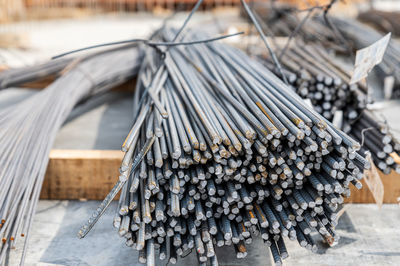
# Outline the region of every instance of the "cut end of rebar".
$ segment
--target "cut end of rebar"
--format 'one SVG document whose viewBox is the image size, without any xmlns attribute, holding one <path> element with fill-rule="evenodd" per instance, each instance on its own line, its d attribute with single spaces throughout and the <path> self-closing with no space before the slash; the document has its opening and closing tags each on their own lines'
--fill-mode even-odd
<svg viewBox="0 0 400 266">
<path fill-rule="evenodd" d="M 85 236 L 85 234 L 83 230 L 82 229 L 77 233 L 77 237 L 80 239 L 84 238 Z"/>
<path fill-rule="evenodd" d="M 300 140 L 304 139 L 305 135 L 306 134 L 302 131 L 299 131 L 296 136 L 296 138 Z"/>
<path fill-rule="evenodd" d="M 255 138 L 255 136 L 253 135 L 255 135 L 252 131 L 248 130 L 245 132 L 245 137 L 249 140 L 251 140 Z"/>
<path fill-rule="evenodd" d="M 178 149 L 174 151 L 172 155 L 172 158 L 176 160 L 180 158 L 181 154 L 181 150 L 178 150 Z"/>
<path fill-rule="evenodd" d="M 283 136 L 287 136 L 289 132 L 289 130 L 285 128 L 281 131 L 281 133 Z"/>
<path fill-rule="evenodd" d="M 318 127 L 323 130 L 327 128 L 327 125 L 324 121 L 320 120 L 317 124 Z"/>
<path fill-rule="evenodd" d="M 190 145 L 183 145 L 183 150 L 186 151 L 184 152 L 188 154 L 191 153 L 192 150 Z"/>
</svg>

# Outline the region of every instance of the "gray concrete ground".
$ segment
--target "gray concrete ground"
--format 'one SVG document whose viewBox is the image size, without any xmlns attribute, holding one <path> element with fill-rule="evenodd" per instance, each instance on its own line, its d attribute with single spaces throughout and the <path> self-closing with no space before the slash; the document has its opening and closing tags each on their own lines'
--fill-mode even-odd
<svg viewBox="0 0 400 266">
<path fill-rule="evenodd" d="M 132 125 L 132 120 L 133 106 L 132 101 L 133 93 L 123 92 L 110 92 L 91 99 L 75 108 L 57 135 L 54 145 L 54 149 L 119 149 Z"/>
<path fill-rule="evenodd" d="M 95 201 L 84 202 L 72 201 L 40 201 L 33 225 L 29 245 L 29 249 L 26 259 L 26 265 L 84 265 L 109 266 L 138 265 L 137 260 L 138 252 L 126 247 L 123 240 L 112 226 L 113 215 L 116 207 L 116 201 L 112 204 L 90 233 L 83 239 L 78 239 L 76 235 L 80 227 L 90 215 L 99 202 Z M 284 261 L 284 265 L 375 265 L 400 265 L 400 244 L 399 240 L 400 232 L 400 216 L 399 205 L 385 205 L 380 210 L 374 205 L 363 205 L 350 205 L 348 209 L 340 219 L 337 231 L 341 238 L 337 246 L 328 248 L 317 236 L 318 252 L 314 254 L 299 246 L 297 242 L 286 240 L 290 257 Z M 234 253 L 233 247 L 227 247 L 217 250 L 220 265 L 273 265 L 267 248 L 258 237 L 248 249 L 249 253 L 246 259 L 240 260 L 232 258 Z M 16 265 L 20 254 L 22 241 L 20 241 L 12 252 L 9 261 L 9 265 Z M 196 257 L 194 253 L 179 261 L 178 265 L 196 265 Z M 158 261 L 157 265 L 165 265 L 165 262 Z"/>
</svg>

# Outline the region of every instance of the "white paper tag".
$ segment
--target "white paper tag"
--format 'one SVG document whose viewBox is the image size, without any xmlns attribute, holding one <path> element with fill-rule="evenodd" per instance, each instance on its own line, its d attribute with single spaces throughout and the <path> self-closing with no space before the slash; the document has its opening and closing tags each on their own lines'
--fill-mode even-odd
<svg viewBox="0 0 400 266">
<path fill-rule="evenodd" d="M 391 37 L 391 33 L 389 33 L 382 38 L 371 45 L 362 49 L 357 50 L 355 63 L 353 74 L 351 79 L 350 84 L 353 84 L 367 77 L 369 73 L 373 68 L 373 67 L 381 62 L 386 49 Z"/>
</svg>

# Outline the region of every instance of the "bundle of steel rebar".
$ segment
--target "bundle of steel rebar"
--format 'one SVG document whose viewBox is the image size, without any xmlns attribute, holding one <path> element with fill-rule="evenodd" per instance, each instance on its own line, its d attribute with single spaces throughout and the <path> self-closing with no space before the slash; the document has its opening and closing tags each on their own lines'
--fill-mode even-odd
<svg viewBox="0 0 400 266">
<path fill-rule="evenodd" d="M 373 111 L 364 109 L 357 118 L 349 122 L 343 130 L 355 139 L 360 142 L 362 146 L 361 148 L 361 152 L 370 151 L 374 164 L 385 174 L 389 174 L 393 170 L 400 174 L 399 154 L 400 156 L 400 144 L 398 140 L 394 138 L 389 126 L 380 118 L 377 117 Z"/>
<path fill-rule="evenodd" d="M 41 80 L 41 79 L 52 75 L 56 76 L 74 59 L 70 58 L 60 58 L 62 59 L 52 60 L 41 64 L 18 68 L 10 69 L 0 72 L 0 90 L 3 89 L 24 84 L 29 82 Z"/>
<path fill-rule="evenodd" d="M 367 98 L 366 87 L 359 84 L 349 85 L 350 79 L 349 75 L 350 71 L 345 63 L 340 62 L 333 57 L 320 45 L 311 43 L 307 44 L 297 41 L 291 45 L 282 55 L 280 59 L 285 68 L 286 74 L 291 85 L 295 88 L 297 93 L 303 98 L 310 99 L 315 110 L 327 119 L 331 121 L 337 112 L 343 112 L 345 123 L 354 120 L 366 106 L 367 102 Z M 269 69 L 274 70 L 279 75 L 271 61 L 264 61 Z M 281 52 L 278 48 L 276 52 Z"/>
<path fill-rule="evenodd" d="M 47 165 L 49 160 L 48 156 L 57 132 L 70 113 L 74 106 L 81 100 L 109 89 L 131 78 L 137 73 L 141 57 L 138 49 L 130 46 L 96 54 L 91 57 L 86 57 L 71 64 L 63 74 L 45 89 L 22 101 L 0 111 L 0 146 L 2 151 L 0 157 L 0 235 L 2 240 L 0 248 L 0 264 L 3 264 L 8 252 L 15 246 L 17 240 L 25 239 L 21 265 L 24 261 L 29 234 Z"/>
<path fill-rule="evenodd" d="M 360 189 L 364 169 L 369 168 L 369 162 L 358 152 L 359 144 L 306 105 L 295 93 L 270 71 L 238 50 L 224 44 L 208 43 L 179 47 L 172 47 L 161 57 L 153 50 L 147 50 L 139 74 L 134 100 L 136 108 L 134 124 L 122 147 L 125 155 L 120 168 L 120 177 L 114 188 L 80 231 L 78 235 L 83 238 L 94 225 L 118 191 L 122 190 L 114 223 L 120 236 L 126 239 L 126 245 L 139 252 L 139 262 L 155 266 L 156 256 L 175 264 L 179 256 L 186 254 L 194 248 L 200 264 L 205 265 L 209 261 L 213 266 L 218 264 L 215 249 L 225 245 L 234 247 L 233 257 L 242 258 L 247 255 L 246 245 L 251 243 L 253 238 L 260 235 L 271 252 L 277 266 L 288 256 L 284 238 L 295 240 L 303 247 L 316 252 L 316 243 L 310 232 L 315 231 L 331 243 L 339 238 L 334 229 L 337 222 L 337 209 L 350 192 L 350 183 Z M 177 31 L 166 27 L 158 36 L 162 41 L 170 42 Z M 197 31 L 189 31 L 184 37 L 189 41 L 203 38 L 203 34 Z"/>
<path fill-rule="evenodd" d="M 389 174 L 393 170 L 400 172 L 400 165 L 396 163 L 395 159 L 399 156 L 398 152 L 399 142 L 393 138 L 388 126 L 383 123 L 380 118 L 376 117 L 372 111 L 366 109 L 368 99 L 366 87 L 361 84 L 357 84 L 349 85 L 351 71 L 344 62 L 339 62 L 326 51 L 322 46 L 313 43 L 305 44 L 297 39 L 285 52 L 281 58 L 281 61 L 284 67 L 284 72 L 288 80 L 295 90 L 298 95 L 305 99 L 309 99 L 314 109 L 323 116 L 363 145 L 363 151 L 370 150 L 374 162 L 385 174 Z M 279 72 L 276 69 L 271 60 L 266 59 L 263 63 L 279 76 Z M 276 52 L 281 52 L 278 48 Z"/>
<path fill-rule="evenodd" d="M 344 129 L 351 136 L 362 144 L 361 151 L 365 152 L 368 150 L 371 154 L 375 165 L 385 174 L 389 174 L 393 170 L 400 174 L 400 163 L 399 159 L 400 151 L 400 144 L 398 140 L 394 138 L 393 134 L 390 132 L 390 128 L 381 118 L 377 117 L 373 111 L 368 110 L 364 110 L 361 114 Z"/>
<path fill-rule="evenodd" d="M 325 20 L 321 17 L 312 18 L 311 14 L 315 10 L 311 9 L 305 17 L 300 18 L 294 9 L 270 9 L 271 16 L 265 17 L 264 27 L 272 34 L 290 36 L 288 42 L 281 47 L 275 42 L 275 52 L 285 68 L 283 72 L 290 83 L 301 97 L 310 100 L 316 111 L 332 122 L 335 120 L 335 124 L 345 132 L 349 134 L 363 145 L 363 150 L 369 150 L 376 165 L 387 175 L 392 170 L 400 172 L 398 147 L 399 143 L 394 137 L 387 125 L 371 111 L 366 109 L 366 105 L 368 98 L 367 86 L 360 84 L 349 85 L 352 70 L 343 60 L 339 60 L 326 50 L 343 46 L 334 34 L 335 26 L 328 27 Z M 356 26 L 346 27 L 352 21 L 348 19 L 341 19 L 329 16 L 329 21 L 342 31 L 347 33 L 349 40 L 356 39 L 358 34 L 365 33 L 359 42 L 358 49 L 373 43 L 365 29 L 353 34 L 349 31 Z M 267 62 L 263 62 L 268 68 L 282 78 L 271 57 Z M 261 3 L 255 6 L 261 17 L 265 12 Z M 393 72 L 387 71 L 394 75 L 398 66 L 393 66 Z M 341 52 L 350 52 L 348 48 L 342 47 Z M 378 41 L 377 31 L 371 37 Z M 391 97 L 395 96 L 398 90 L 394 90 Z M 279 19 L 279 24 L 273 22 Z M 369 40 L 362 42 L 363 38 Z"/>
</svg>

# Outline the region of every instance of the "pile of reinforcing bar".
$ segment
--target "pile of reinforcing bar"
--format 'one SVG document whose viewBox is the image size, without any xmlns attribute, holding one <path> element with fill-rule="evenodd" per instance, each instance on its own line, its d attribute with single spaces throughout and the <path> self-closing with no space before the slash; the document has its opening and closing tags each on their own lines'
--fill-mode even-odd
<svg viewBox="0 0 400 266">
<path fill-rule="evenodd" d="M 82 101 L 101 94 L 122 83 L 133 78 L 137 74 L 141 60 L 141 54 L 139 50 L 131 45 L 89 55 L 75 60 L 68 59 L 57 60 L 35 67 L 31 67 L 6 71 L 0 75 L 0 89 L 6 89 L 10 86 L 19 85 L 26 82 L 36 80 L 51 74 L 58 75 L 57 79 L 44 89 L 27 98 L 0 110 L 0 144 L 1 148 L 0 161 L 0 265 L 6 264 L 11 250 L 15 250 L 17 242 L 23 241 L 20 265 L 23 265 L 27 251 L 31 227 L 39 198 L 49 159 L 49 154 L 54 142 L 57 133 L 75 106 Z"/>
<path fill-rule="evenodd" d="M 365 152 L 367 150 L 370 152 L 374 163 L 384 174 L 390 174 L 392 170 L 400 174 L 400 165 L 398 160 L 400 153 L 400 143 L 394 136 L 387 124 L 371 110 L 367 109 L 368 96 L 367 87 L 360 84 L 354 84 L 350 85 L 350 71 L 344 63 L 335 61 L 337 60 L 325 50 L 322 45 L 311 43 L 306 43 L 296 40 L 296 45 L 292 45 L 281 58 L 282 65 L 284 66 L 284 71 L 289 83 L 295 90 L 298 95 L 305 99 L 309 99 L 315 111 L 319 113 L 357 141 L 362 144 L 361 151 Z M 279 76 L 280 76 L 271 60 L 267 60 L 262 63 Z"/>
<path fill-rule="evenodd" d="M 367 85 L 360 83 L 350 85 L 351 75 L 353 66 L 333 55 L 331 50 L 345 52 L 347 57 L 352 57 L 349 52 L 350 44 L 346 40 L 354 41 L 355 48 L 360 49 L 371 44 L 382 36 L 374 30 L 353 20 L 328 16 L 330 20 L 347 38 L 342 41 L 327 22 L 320 16 L 311 16 L 315 9 L 310 9 L 307 15 L 302 18 L 290 8 L 265 9 L 265 3 L 257 3 L 255 10 L 264 20 L 265 30 L 276 36 L 290 36 L 285 45 L 274 42 L 274 50 L 283 66 L 283 71 L 289 83 L 296 91 L 299 96 L 310 101 L 315 110 L 362 145 L 360 152 L 364 153 L 369 151 L 375 165 L 385 174 L 390 174 L 393 170 L 400 174 L 400 143 L 395 137 L 387 122 L 379 114 L 367 108 L 367 103 L 371 103 Z M 382 63 L 376 67 L 386 70 L 386 75 L 378 75 L 382 77 L 392 74 L 395 78 L 399 64 L 393 65 L 393 60 L 397 44 L 395 40 L 391 40 Z M 282 79 L 282 75 L 271 58 L 262 62 Z M 252 48 L 251 52 L 264 57 L 266 51 Z M 393 88 L 389 86 L 385 89 L 385 97 L 389 96 Z M 394 96 L 397 90 L 393 90 Z"/>
<path fill-rule="evenodd" d="M 334 230 L 337 223 L 337 211 L 344 198 L 350 195 L 350 183 L 360 189 L 364 169 L 371 167 L 368 160 L 358 152 L 359 144 L 305 104 L 301 98 L 265 67 L 238 50 L 226 45 L 213 42 L 186 46 L 172 46 L 163 58 L 151 48 L 146 48 L 135 92 L 134 103 L 137 107 L 133 127 L 122 147 L 126 153 L 120 168 L 121 176 L 114 188 L 79 233 L 80 238 L 85 236 L 122 186 L 122 190 L 114 223 L 120 236 L 126 238 L 126 245 L 139 251 L 139 262 L 155 266 L 156 254 L 162 260 L 168 258 L 170 263 L 176 263 L 179 256 L 185 255 L 194 248 L 200 264 L 218 265 L 215 248 L 233 245 L 237 259 L 247 256 L 246 245 L 251 243 L 253 238 L 260 235 L 272 254 L 275 263 L 279 266 L 288 255 L 285 245 L 285 238 L 296 241 L 303 247 L 316 252 L 316 245 L 309 233 L 316 231 L 329 243 L 337 241 L 338 237 Z M 155 36 L 162 41 L 170 42 L 177 31 L 166 27 Z M 185 34 L 185 40 L 198 40 L 205 37 L 202 33 L 190 31 Z"/>
</svg>

